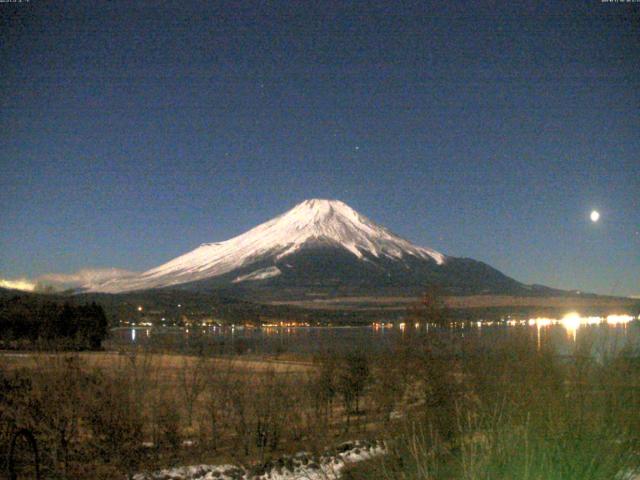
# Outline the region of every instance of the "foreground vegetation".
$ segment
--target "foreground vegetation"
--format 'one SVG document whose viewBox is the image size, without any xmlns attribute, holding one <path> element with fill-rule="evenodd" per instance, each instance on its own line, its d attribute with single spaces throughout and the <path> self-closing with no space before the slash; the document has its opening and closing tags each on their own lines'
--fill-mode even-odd
<svg viewBox="0 0 640 480">
<path fill-rule="evenodd" d="M 423 404 L 407 413 L 406 419 L 387 431 L 389 454 L 382 458 L 354 468 L 346 478 L 389 479 L 509 479 L 538 480 L 631 479 L 640 464 L 640 359 L 635 351 L 624 350 L 608 356 L 604 351 L 597 361 L 590 345 L 580 345 L 574 355 L 561 357 L 550 351 L 538 351 L 524 339 L 483 352 L 462 350 L 452 359 L 432 357 L 428 346 L 424 351 L 423 362 L 410 384 L 421 385 Z"/>
<path fill-rule="evenodd" d="M 258 472 L 261 465 L 284 454 L 304 450 L 316 453 L 347 439 L 382 439 L 387 443 L 388 455 L 348 469 L 345 477 L 355 479 L 611 479 L 640 465 L 640 358 L 632 350 L 594 353 L 591 345 L 580 345 L 572 355 L 560 356 L 533 343 L 525 329 L 486 350 L 477 343 L 446 335 L 425 335 L 409 330 L 391 349 L 377 354 L 324 352 L 301 362 L 282 362 L 271 358 L 215 357 L 203 352 L 195 356 L 155 355 L 139 351 L 124 353 L 39 353 L 3 355 L 0 368 L 0 467 L 6 471 L 7 453 L 15 432 L 24 427 L 33 433 L 38 443 L 42 478 L 122 478 L 142 470 L 197 463 L 232 463 L 252 466 Z M 16 461 L 25 472 L 34 464 L 31 451 L 25 442 L 16 449 Z"/>
<path fill-rule="evenodd" d="M 264 463 L 277 455 L 302 449 L 318 453 L 347 433 L 366 432 L 364 423 L 356 419 L 368 373 L 368 363 L 363 355 L 346 356 L 338 362 L 332 357 L 326 369 L 313 364 L 212 358 L 206 355 L 194 357 L 137 353 L 118 355 L 98 353 L 42 353 L 8 358 L 2 365 L 0 388 L 0 460 L 5 462 L 13 434 L 23 427 L 34 433 L 39 447 L 40 466 L 45 478 L 120 478 L 140 470 L 199 462 Z M 29 469 L 31 451 L 25 443 L 19 462 Z"/>
</svg>

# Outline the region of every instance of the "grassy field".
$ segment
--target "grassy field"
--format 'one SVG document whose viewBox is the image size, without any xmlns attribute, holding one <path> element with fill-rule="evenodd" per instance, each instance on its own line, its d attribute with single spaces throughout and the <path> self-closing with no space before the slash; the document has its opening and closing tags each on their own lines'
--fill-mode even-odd
<svg viewBox="0 0 640 480">
<path fill-rule="evenodd" d="M 200 357 L 175 354 L 142 353 L 144 354 L 109 352 L 80 352 L 75 354 L 50 352 L 35 352 L 23 353 L 12 351 L 0 351 L 0 358 L 6 371 L 18 369 L 37 369 L 51 363 L 55 364 L 66 358 L 75 358 L 86 370 L 97 369 L 120 369 L 130 364 L 142 360 L 147 368 L 153 371 L 161 377 L 170 378 L 175 378 L 177 372 L 183 368 L 195 368 L 197 363 L 201 363 L 200 367 L 208 370 L 225 369 L 239 373 L 256 373 L 273 372 L 281 374 L 306 374 L 314 369 L 312 361 L 284 360 L 264 357 L 260 358 L 243 357 L 221 358 L 211 358 L 205 357 L 203 361 Z"/>
</svg>

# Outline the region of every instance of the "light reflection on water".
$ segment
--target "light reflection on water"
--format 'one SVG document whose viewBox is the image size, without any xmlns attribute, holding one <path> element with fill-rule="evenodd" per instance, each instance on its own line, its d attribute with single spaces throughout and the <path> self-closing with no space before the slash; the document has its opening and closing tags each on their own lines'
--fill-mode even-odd
<svg viewBox="0 0 640 480">
<path fill-rule="evenodd" d="M 640 323 L 636 317 L 625 315 L 610 315 L 605 317 L 587 316 L 583 317 L 572 311 L 561 318 L 506 319 L 502 321 L 456 323 L 448 327 L 425 324 L 389 323 L 375 323 L 364 326 L 294 327 L 290 326 L 272 326 L 265 328 L 245 328 L 241 326 L 214 326 L 191 328 L 166 327 L 144 328 L 137 327 L 117 328 L 112 331 L 111 346 L 116 348 L 129 345 L 174 350 L 207 349 L 215 353 L 275 353 L 279 352 L 310 353 L 325 350 L 345 351 L 360 348 L 376 352 L 393 346 L 396 340 L 416 332 L 429 336 L 474 341 L 483 346 L 490 347 L 524 332 L 537 347 L 549 346 L 562 354 L 570 354 L 580 343 L 588 343 L 592 351 L 611 351 L 629 347 L 640 350 Z"/>
</svg>

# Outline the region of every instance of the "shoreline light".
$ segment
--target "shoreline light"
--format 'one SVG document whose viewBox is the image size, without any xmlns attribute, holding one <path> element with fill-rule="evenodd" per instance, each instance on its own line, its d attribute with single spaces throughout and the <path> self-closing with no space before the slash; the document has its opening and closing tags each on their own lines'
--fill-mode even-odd
<svg viewBox="0 0 640 480">
<path fill-rule="evenodd" d="M 527 321 L 529 326 L 537 326 L 539 332 L 542 327 L 547 327 L 553 325 L 562 325 L 575 342 L 579 327 L 593 325 L 605 325 L 616 326 L 621 325 L 625 326 L 630 322 L 636 319 L 634 316 L 623 314 L 612 314 L 605 317 L 597 316 L 582 316 L 576 312 L 570 312 L 560 319 L 546 318 L 532 318 Z"/>
<path fill-rule="evenodd" d="M 576 312 L 570 312 L 559 318 L 540 317 L 525 319 L 514 319 L 510 317 L 505 318 L 501 321 L 508 326 L 525 326 L 536 327 L 537 331 L 538 343 L 540 343 L 540 338 L 541 330 L 547 327 L 560 325 L 565 329 L 570 338 L 576 341 L 577 335 L 577 331 L 584 326 L 598 326 L 605 325 L 615 327 L 621 326 L 625 328 L 631 321 L 640 320 L 640 315 L 636 316 L 625 314 L 612 314 L 605 316 L 583 316 Z"/>
</svg>

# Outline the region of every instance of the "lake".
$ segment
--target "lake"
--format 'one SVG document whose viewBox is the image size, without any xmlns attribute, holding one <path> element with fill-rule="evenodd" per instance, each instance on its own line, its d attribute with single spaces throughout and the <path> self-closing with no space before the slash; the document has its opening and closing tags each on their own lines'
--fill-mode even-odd
<svg viewBox="0 0 640 480">
<path fill-rule="evenodd" d="M 343 352 L 356 349 L 364 349 L 374 353 L 391 348 L 401 339 L 414 335 L 418 335 L 440 341 L 473 344 L 481 348 L 491 348 L 517 336 L 528 338 L 538 348 L 550 346 L 560 354 L 572 354 L 578 345 L 587 345 L 594 355 L 603 355 L 626 348 L 637 349 L 640 345 L 640 321 L 635 317 L 624 315 L 611 315 L 607 317 L 582 317 L 577 314 L 569 314 L 562 318 L 506 319 L 501 321 L 457 323 L 447 327 L 428 325 L 409 326 L 403 323 L 387 324 L 377 323 L 365 326 L 290 327 L 276 326 L 257 328 L 207 326 L 186 328 L 172 327 L 121 327 L 113 329 L 111 338 L 105 346 L 111 349 L 138 347 L 154 351 L 167 350 L 185 353 L 203 351 L 215 354 L 266 354 L 289 353 L 306 354 L 321 351 Z"/>
</svg>

